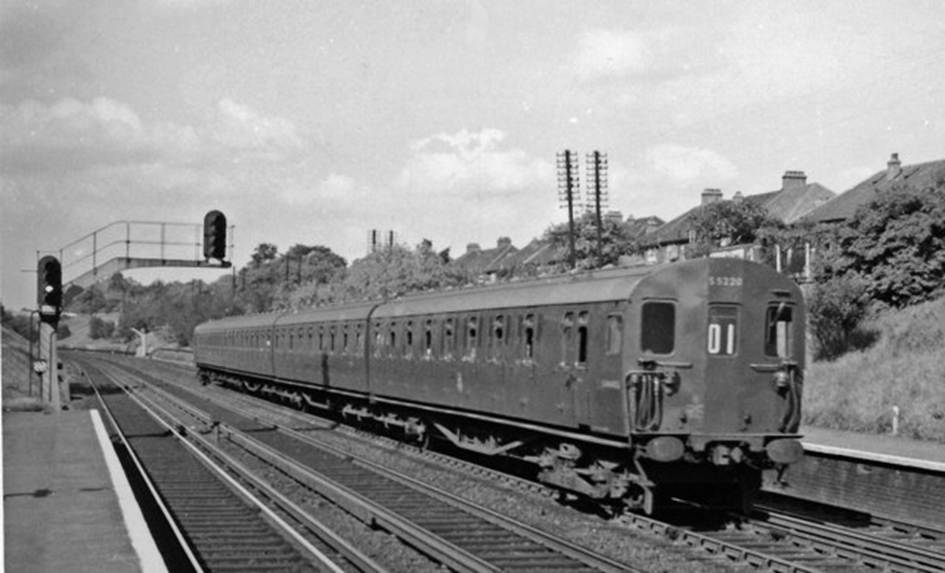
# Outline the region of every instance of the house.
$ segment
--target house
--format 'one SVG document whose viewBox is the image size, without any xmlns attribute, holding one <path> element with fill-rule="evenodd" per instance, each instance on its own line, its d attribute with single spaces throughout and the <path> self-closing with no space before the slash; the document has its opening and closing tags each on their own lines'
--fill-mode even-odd
<svg viewBox="0 0 945 573">
<path fill-rule="evenodd" d="M 510 237 L 499 237 L 495 249 L 482 249 L 478 243 L 469 243 L 464 254 L 452 261 L 451 265 L 461 270 L 471 277 L 494 279 L 497 274 L 501 269 L 501 262 L 506 258 L 517 252 L 516 248 L 512 245 Z"/>
<path fill-rule="evenodd" d="M 745 201 L 754 203 L 764 208 L 770 216 L 788 224 L 796 222 L 815 209 L 826 203 L 836 195 L 820 183 L 808 183 L 806 174 L 802 171 L 788 170 L 783 174 L 781 188 L 773 191 L 746 196 L 737 191 L 730 201 Z M 647 236 L 643 243 L 644 256 L 648 263 L 665 262 L 687 258 L 687 245 L 696 241 L 694 225 L 694 220 L 709 204 L 724 201 L 721 189 L 709 188 L 702 191 L 700 204 L 672 220 Z M 720 246 L 735 256 L 750 258 L 756 257 L 753 250 L 729 245 L 724 240 Z"/>
<path fill-rule="evenodd" d="M 945 178 L 945 160 L 940 160 L 906 166 L 902 166 L 898 153 L 892 153 L 885 169 L 877 172 L 848 190 L 807 214 L 804 219 L 814 223 L 838 223 L 850 219 L 859 207 L 870 202 L 883 192 L 902 184 L 921 189 L 935 186 L 937 181 Z"/>
</svg>

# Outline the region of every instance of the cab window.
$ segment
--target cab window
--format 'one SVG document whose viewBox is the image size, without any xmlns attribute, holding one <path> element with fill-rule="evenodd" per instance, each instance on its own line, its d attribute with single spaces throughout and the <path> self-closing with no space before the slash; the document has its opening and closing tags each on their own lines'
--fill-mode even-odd
<svg viewBox="0 0 945 573">
<path fill-rule="evenodd" d="M 643 303 L 641 314 L 641 349 L 644 353 L 661 354 L 670 354 L 674 351 L 675 339 L 675 306 L 673 302 L 652 301 Z"/>
<path fill-rule="evenodd" d="M 767 309 L 766 316 L 765 354 L 772 357 L 788 358 L 793 356 L 792 342 L 793 338 L 793 307 L 782 303 L 770 305 Z"/>
</svg>

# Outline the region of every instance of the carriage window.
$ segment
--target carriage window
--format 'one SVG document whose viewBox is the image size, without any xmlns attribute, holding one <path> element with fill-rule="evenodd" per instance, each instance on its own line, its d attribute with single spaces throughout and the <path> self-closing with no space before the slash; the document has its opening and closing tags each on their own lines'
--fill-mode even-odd
<svg viewBox="0 0 945 573">
<path fill-rule="evenodd" d="M 384 333 L 382 329 L 382 325 L 380 322 L 376 322 L 374 326 L 375 336 L 373 355 L 378 358 L 382 353 L 382 349 L 384 345 L 385 339 Z"/>
<path fill-rule="evenodd" d="M 466 349 L 465 358 L 473 361 L 476 357 L 476 355 L 478 340 L 478 317 L 470 317 L 467 322 L 467 326 Z"/>
<path fill-rule="evenodd" d="M 657 354 L 670 354 L 674 351 L 675 335 L 675 305 L 670 302 L 647 302 L 642 305 L 641 334 L 641 348 L 643 352 Z"/>
<path fill-rule="evenodd" d="M 336 349 L 336 331 L 334 326 L 330 327 L 330 331 L 329 352 L 334 353 Z"/>
<path fill-rule="evenodd" d="M 325 346 L 324 327 L 319 327 L 318 340 L 318 349 L 320 350 L 324 350 Z"/>
<path fill-rule="evenodd" d="M 580 312 L 578 318 L 578 327 L 577 332 L 578 336 L 577 345 L 577 364 L 584 364 L 587 362 L 588 344 L 588 312 Z"/>
<path fill-rule="evenodd" d="M 350 349 L 349 348 L 349 342 L 348 325 L 343 325 L 342 353 L 348 353 Z"/>
<path fill-rule="evenodd" d="M 505 318 L 501 314 L 495 317 L 493 323 L 492 334 L 493 358 L 500 358 L 502 351 L 502 347 L 505 342 Z"/>
<path fill-rule="evenodd" d="M 448 318 L 444 321 L 443 332 L 443 354 L 444 358 L 451 359 L 455 349 L 454 318 Z"/>
<path fill-rule="evenodd" d="M 793 354 L 792 342 L 793 336 L 793 307 L 782 303 L 768 307 L 766 316 L 765 355 L 783 358 L 790 358 Z"/>
<path fill-rule="evenodd" d="M 535 314 L 529 314 L 524 317 L 522 324 L 524 331 L 523 341 L 524 345 L 524 358 L 528 359 L 532 359 L 534 355 L 535 331 Z"/>
<path fill-rule="evenodd" d="M 432 319 L 426 319 L 424 327 L 424 337 L 423 341 L 424 349 L 424 358 L 431 358 L 433 353 L 433 323 Z"/>
<path fill-rule="evenodd" d="M 394 355 L 396 352 L 396 345 L 397 341 L 396 330 L 396 322 L 391 322 L 389 325 L 388 344 L 389 347 L 388 351 L 388 355 Z"/>
<path fill-rule="evenodd" d="M 362 330 L 362 324 L 357 322 L 356 327 L 355 340 L 356 350 L 359 354 L 364 352 L 364 340 Z"/>
<path fill-rule="evenodd" d="M 561 355 L 561 362 L 565 364 L 569 363 L 572 355 L 571 350 L 571 342 L 574 319 L 574 314 L 570 312 L 564 314 L 562 322 Z"/>
<path fill-rule="evenodd" d="M 738 308 L 731 306 L 714 306 L 709 308 L 708 319 L 707 350 L 710 355 L 717 355 L 730 356 L 736 354 L 737 347 Z"/>
<path fill-rule="evenodd" d="M 606 354 L 611 355 L 619 355 L 621 351 L 622 341 L 622 331 L 623 327 L 622 322 L 622 317 L 619 315 L 610 315 L 608 317 Z"/>
<path fill-rule="evenodd" d="M 409 358 L 412 357 L 414 340 L 413 333 L 413 321 L 406 321 L 405 344 L 405 356 Z"/>
</svg>

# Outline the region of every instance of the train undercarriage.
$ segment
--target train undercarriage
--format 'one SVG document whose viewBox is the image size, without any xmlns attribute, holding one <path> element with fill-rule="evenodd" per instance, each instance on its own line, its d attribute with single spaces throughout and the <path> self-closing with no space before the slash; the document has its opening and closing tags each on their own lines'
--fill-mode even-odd
<svg viewBox="0 0 945 573">
<path fill-rule="evenodd" d="M 287 404 L 301 410 L 315 411 L 369 431 L 386 434 L 423 447 L 450 448 L 460 451 L 484 464 L 509 469 L 557 489 L 563 495 L 590 499 L 611 512 L 638 511 L 651 514 L 675 500 L 717 510 L 749 511 L 761 484 L 763 460 L 741 453 L 719 462 L 717 448 L 696 452 L 687 448 L 677 460 L 664 462 L 654 460 L 647 446 L 660 436 L 623 443 L 612 438 L 579 433 L 572 430 L 546 427 L 530 423 L 499 419 L 478 413 L 449 410 L 441 407 L 373 396 L 337 389 L 323 389 L 289 381 L 252 378 L 222 371 L 201 369 L 199 375 L 203 384 L 216 383 L 244 392 Z M 725 447 L 727 452 L 742 452 L 737 443 Z"/>
</svg>

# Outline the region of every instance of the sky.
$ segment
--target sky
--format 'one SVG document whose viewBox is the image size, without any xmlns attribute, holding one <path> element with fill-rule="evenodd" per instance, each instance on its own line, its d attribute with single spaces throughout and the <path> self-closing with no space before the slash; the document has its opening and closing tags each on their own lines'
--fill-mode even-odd
<svg viewBox="0 0 945 573">
<path fill-rule="evenodd" d="M 232 261 L 241 267 L 259 243 L 275 243 L 282 252 L 296 243 L 326 245 L 349 260 L 365 255 L 370 229 L 391 230 L 409 247 L 425 239 L 459 257 L 473 241 L 488 249 L 503 235 L 520 247 L 568 215 L 558 206 L 555 157 L 563 149 L 608 153 L 609 208 L 637 217 L 655 215 L 668 220 L 694 206 L 705 187 L 749 195 L 779 189 L 784 170 L 797 170 L 839 194 L 884 167 L 894 151 L 905 165 L 945 158 L 945 3 L 936 0 L 738 1 L 410 1 L 72 0 L 36 2 L 5 0 L 0 5 L 0 300 L 10 310 L 35 306 L 36 256 L 65 249 L 64 264 L 89 253 L 87 242 L 69 244 L 101 227 L 127 220 L 199 224 L 208 210 L 220 209 L 234 227 Z M 132 272 L 137 281 L 216 277 L 212 270 Z"/>
</svg>

